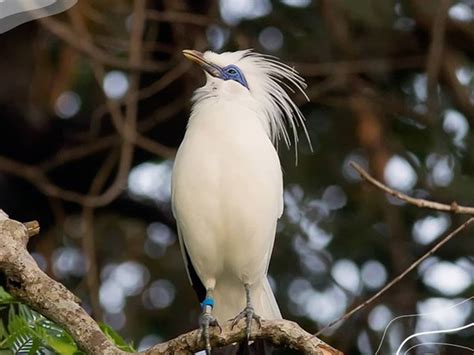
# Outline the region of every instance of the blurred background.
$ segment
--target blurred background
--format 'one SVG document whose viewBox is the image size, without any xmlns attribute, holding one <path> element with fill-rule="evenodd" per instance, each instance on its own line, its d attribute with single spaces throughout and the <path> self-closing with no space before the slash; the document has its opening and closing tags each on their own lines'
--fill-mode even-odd
<svg viewBox="0 0 474 355">
<path fill-rule="evenodd" d="M 413 196 L 474 206 L 474 88 L 474 0 L 174 0 L 148 1 L 143 12 L 137 2 L 121 0 L 82 0 L 67 12 L 21 25 L 0 35 L 0 208 L 19 221 L 39 220 L 43 232 L 29 243 L 30 252 L 45 271 L 77 294 L 96 319 L 105 321 L 140 350 L 197 327 L 199 305 L 186 276 L 176 237 L 176 229 L 170 206 L 170 176 L 173 156 L 184 134 L 193 90 L 204 83 L 204 74 L 184 59 L 181 49 L 223 51 L 250 48 L 279 57 L 296 68 L 307 81 L 310 103 L 300 96 L 294 97 L 305 115 L 314 150 L 312 154 L 303 138 L 299 148 L 299 163 L 295 167 L 294 150 L 279 146 L 284 173 L 286 210 L 279 224 L 269 275 L 283 314 L 313 333 L 377 291 L 436 243 L 442 235 L 461 223 L 466 217 L 416 208 L 389 197 L 363 182 L 347 163 L 354 160 L 390 186 Z M 474 321 L 473 300 L 451 306 L 474 295 L 474 231 L 470 230 L 455 238 L 373 304 L 323 334 L 322 339 L 347 354 L 373 354 L 381 343 L 382 354 L 391 354 L 413 332 L 458 327 Z M 448 335 L 435 335 L 412 342 L 447 342 L 474 348 L 474 328 Z M 410 350 L 410 354 L 470 354 L 470 350 L 427 344 Z M 389 328 L 382 342 L 382 334 L 390 319 L 410 313 L 430 313 L 422 317 L 397 320 Z M 145 26 L 141 31 L 134 16 Z"/>
</svg>

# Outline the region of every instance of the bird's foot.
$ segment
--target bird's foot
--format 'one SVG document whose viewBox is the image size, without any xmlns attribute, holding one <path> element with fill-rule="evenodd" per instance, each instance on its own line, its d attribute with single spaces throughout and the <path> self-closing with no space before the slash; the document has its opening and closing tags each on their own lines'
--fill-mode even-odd
<svg viewBox="0 0 474 355">
<path fill-rule="evenodd" d="M 231 328 L 233 329 L 238 322 L 245 317 L 246 321 L 246 331 L 247 339 L 250 339 L 251 332 L 252 320 L 256 321 L 259 327 L 261 327 L 261 322 L 262 318 L 259 315 L 255 314 L 254 309 L 251 305 L 247 305 L 243 311 L 242 311 L 234 318 L 232 320 Z"/>
<path fill-rule="evenodd" d="M 217 321 L 212 315 L 211 313 L 205 310 L 201 313 L 201 314 L 199 318 L 199 323 L 201 331 L 201 335 L 200 335 L 203 339 L 205 343 L 206 349 L 206 354 L 209 355 L 211 351 L 210 338 L 209 330 L 211 326 L 217 326 L 221 332 L 223 330 Z"/>
</svg>

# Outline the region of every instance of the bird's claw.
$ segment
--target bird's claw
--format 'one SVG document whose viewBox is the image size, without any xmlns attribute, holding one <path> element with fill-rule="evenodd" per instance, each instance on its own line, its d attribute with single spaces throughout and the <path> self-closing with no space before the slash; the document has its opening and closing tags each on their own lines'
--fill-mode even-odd
<svg viewBox="0 0 474 355">
<path fill-rule="evenodd" d="M 221 327 L 217 321 L 212 315 L 212 314 L 207 312 L 203 312 L 200 316 L 199 319 L 199 323 L 201 331 L 200 335 L 203 339 L 205 342 L 206 350 L 206 354 L 209 355 L 211 351 L 210 338 L 209 330 L 210 326 L 216 326 L 219 328 L 220 332 L 222 332 L 222 328 Z"/>
<path fill-rule="evenodd" d="M 253 318 L 257 323 L 260 328 L 261 326 L 261 322 L 262 318 L 259 315 L 255 314 L 254 309 L 252 306 L 247 306 L 244 310 L 239 313 L 236 317 L 232 319 L 231 329 L 233 329 L 238 322 L 245 317 L 246 321 L 246 331 L 247 339 L 250 339 L 252 322 Z"/>
</svg>

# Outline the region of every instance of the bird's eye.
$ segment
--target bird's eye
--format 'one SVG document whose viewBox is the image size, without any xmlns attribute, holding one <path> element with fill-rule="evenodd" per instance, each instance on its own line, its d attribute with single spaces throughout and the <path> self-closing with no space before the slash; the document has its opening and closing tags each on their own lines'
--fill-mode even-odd
<svg viewBox="0 0 474 355">
<path fill-rule="evenodd" d="M 224 80 L 229 80 L 234 81 L 239 83 L 248 89 L 248 85 L 243 73 L 241 72 L 239 68 L 233 65 L 230 65 L 222 69 L 222 74 L 221 78 Z"/>
</svg>

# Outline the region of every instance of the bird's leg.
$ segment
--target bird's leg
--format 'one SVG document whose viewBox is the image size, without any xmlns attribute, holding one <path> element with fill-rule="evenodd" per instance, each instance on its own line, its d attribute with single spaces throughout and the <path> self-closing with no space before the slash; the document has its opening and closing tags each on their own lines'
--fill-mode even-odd
<svg viewBox="0 0 474 355">
<path fill-rule="evenodd" d="M 199 318 L 199 324 L 201 331 L 201 337 L 204 339 L 206 348 L 206 354 L 210 355 L 211 350 L 209 330 L 210 326 L 218 326 L 221 331 L 222 329 L 216 319 L 212 315 L 212 311 L 214 304 L 214 300 L 211 294 L 211 290 L 207 290 L 206 297 L 201 304 L 202 312 Z"/>
<path fill-rule="evenodd" d="M 240 312 L 232 321 L 232 329 L 241 319 L 246 318 L 246 331 L 247 339 L 250 339 L 252 321 L 254 318 L 261 328 L 261 317 L 254 312 L 254 308 L 251 301 L 250 291 L 250 287 L 249 283 L 244 285 L 246 293 L 246 300 L 247 304 L 243 311 Z"/>
</svg>

